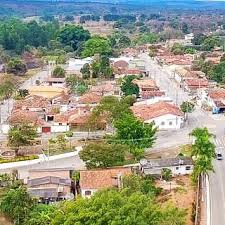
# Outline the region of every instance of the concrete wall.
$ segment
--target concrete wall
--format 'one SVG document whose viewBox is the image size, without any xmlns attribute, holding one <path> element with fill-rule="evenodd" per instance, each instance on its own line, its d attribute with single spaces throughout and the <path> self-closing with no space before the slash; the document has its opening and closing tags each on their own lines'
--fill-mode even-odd
<svg viewBox="0 0 225 225">
<path fill-rule="evenodd" d="M 53 123 L 55 124 L 51 126 L 51 132 L 53 133 L 57 133 L 66 132 L 70 130 L 70 129 L 69 125 L 65 124 L 60 125 L 56 123 Z"/>
</svg>

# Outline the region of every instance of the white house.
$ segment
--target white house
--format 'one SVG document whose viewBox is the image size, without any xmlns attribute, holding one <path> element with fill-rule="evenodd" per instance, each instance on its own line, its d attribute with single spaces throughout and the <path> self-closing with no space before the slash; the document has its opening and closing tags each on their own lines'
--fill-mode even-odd
<svg viewBox="0 0 225 225">
<path fill-rule="evenodd" d="M 170 169 L 172 173 L 173 176 L 183 175 L 187 175 L 192 173 L 193 169 L 193 162 L 191 158 L 189 157 L 179 157 L 175 158 L 155 159 L 145 160 L 147 159 L 142 159 L 140 162 L 140 168 L 143 174 L 146 175 L 156 175 L 160 176 L 163 169 Z"/>
<path fill-rule="evenodd" d="M 70 58 L 68 62 L 68 67 L 67 65 L 66 71 L 68 74 L 72 74 L 77 73 L 79 74 L 81 69 L 82 69 L 85 64 L 92 64 L 90 63 L 94 60 L 90 57 L 82 59 L 80 59 Z"/>
<path fill-rule="evenodd" d="M 136 117 L 144 121 L 145 123 L 149 123 L 154 122 L 156 127 L 158 127 L 159 130 L 178 129 L 182 128 L 184 124 L 184 115 L 182 111 L 176 106 L 173 104 L 166 102 L 156 102 L 156 103 L 148 105 L 135 105 L 131 107 L 131 109 Z"/>
<path fill-rule="evenodd" d="M 91 197 L 96 191 L 107 188 L 115 187 L 120 188 L 122 183 L 121 184 L 122 178 L 123 176 L 131 174 L 131 168 L 117 167 L 113 168 L 106 169 L 100 170 L 101 169 L 96 170 L 90 170 L 80 171 L 80 182 L 81 196 L 84 197 Z"/>
<path fill-rule="evenodd" d="M 203 89 L 198 91 L 198 99 L 199 97 L 198 104 L 201 106 L 207 106 L 211 108 L 212 109 L 212 113 L 215 114 L 221 113 L 225 111 L 225 89 L 219 88 L 221 89 L 216 88 L 218 89 L 206 90 L 208 89 Z"/>
</svg>

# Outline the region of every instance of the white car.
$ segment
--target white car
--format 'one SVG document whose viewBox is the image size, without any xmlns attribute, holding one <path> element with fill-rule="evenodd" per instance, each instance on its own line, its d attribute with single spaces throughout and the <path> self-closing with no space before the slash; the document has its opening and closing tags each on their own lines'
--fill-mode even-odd
<svg viewBox="0 0 225 225">
<path fill-rule="evenodd" d="M 223 157 L 222 153 L 216 153 L 216 156 L 217 160 L 223 160 Z"/>
</svg>

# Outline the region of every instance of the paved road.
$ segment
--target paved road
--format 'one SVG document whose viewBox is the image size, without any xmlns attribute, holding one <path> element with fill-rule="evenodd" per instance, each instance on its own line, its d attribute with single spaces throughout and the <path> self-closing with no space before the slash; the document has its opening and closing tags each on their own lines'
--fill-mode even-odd
<svg viewBox="0 0 225 225">
<path fill-rule="evenodd" d="M 217 151 L 222 151 L 225 156 L 225 141 L 224 137 L 225 133 L 225 117 L 223 116 L 211 115 L 206 113 L 197 107 L 193 113 L 189 115 L 189 124 L 186 124 L 185 128 L 179 131 L 173 131 L 169 133 L 159 133 L 158 140 L 155 145 L 157 149 L 161 147 L 168 147 L 177 146 L 183 143 L 186 143 L 192 141 L 188 138 L 188 134 L 196 127 L 207 127 L 209 131 L 215 134 L 216 138 L 213 140 L 215 145 L 216 145 Z M 210 173 L 209 178 L 210 197 L 211 207 L 211 225 L 225 225 L 225 160 L 219 161 L 215 159 L 214 164 L 215 173 Z M 147 69 L 160 87 L 161 89 L 165 89 L 167 91 L 167 95 L 173 99 L 173 101 L 179 105 L 184 101 L 190 99 L 190 96 L 180 88 L 179 88 L 173 80 L 169 79 L 169 74 L 158 65 L 149 57 L 143 53 L 142 58 L 146 60 L 146 65 Z"/>
</svg>

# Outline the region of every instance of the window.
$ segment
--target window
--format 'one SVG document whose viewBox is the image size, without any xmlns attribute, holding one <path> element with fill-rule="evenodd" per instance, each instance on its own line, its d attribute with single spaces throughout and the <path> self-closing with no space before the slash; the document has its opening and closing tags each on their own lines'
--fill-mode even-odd
<svg viewBox="0 0 225 225">
<path fill-rule="evenodd" d="M 162 126 L 166 124 L 165 123 L 163 120 L 161 123 Z"/>
<path fill-rule="evenodd" d="M 85 191 L 85 195 L 88 196 L 90 196 L 91 195 L 91 191 Z"/>
<path fill-rule="evenodd" d="M 59 123 L 60 127 L 62 124 L 63 123 Z"/>
<path fill-rule="evenodd" d="M 173 124 L 172 120 L 171 122 L 170 120 L 169 125 L 172 126 Z"/>
<path fill-rule="evenodd" d="M 186 169 L 187 170 L 191 170 L 191 166 L 186 166 L 185 170 Z"/>
<path fill-rule="evenodd" d="M 176 170 L 179 170 L 179 167 L 176 167 Z"/>
</svg>

